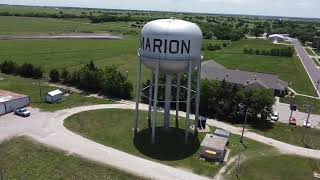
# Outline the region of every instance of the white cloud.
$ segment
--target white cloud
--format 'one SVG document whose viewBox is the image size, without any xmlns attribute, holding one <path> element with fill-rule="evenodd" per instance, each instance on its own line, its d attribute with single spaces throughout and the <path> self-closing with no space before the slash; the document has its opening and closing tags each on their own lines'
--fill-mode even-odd
<svg viewBox="0 0 320 180">
<path fill-rule="evenodd" d="M 209 13 L 241 14 L 254 14 L 261 15 L 284 16 L 307 17 L 316 17 L 320 18 L 320 12 L 318 8 L 320 7 L 320 0 L 279 0 L 275 1 L 265 0 L 0 0 L 0 3 L 12 4 L 56 6 L 74 6 L 81 7 L 102 8 L 125 9 L 161 10 L 166 11 L 200 12 Z"/>
</svg>

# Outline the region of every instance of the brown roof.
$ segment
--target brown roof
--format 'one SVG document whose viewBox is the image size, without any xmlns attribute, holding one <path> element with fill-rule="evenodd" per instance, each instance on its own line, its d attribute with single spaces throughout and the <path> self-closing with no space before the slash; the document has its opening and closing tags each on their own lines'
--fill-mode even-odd
<svg viewBox="0 0 320 180">
<path fill-rule="evenodd" d="M 26 95 L 19 94 L 8 91 L 2 90 L 0 90 L 0 102 L 4 102 L 16 99 L 20 99 L 21 98 L 26 97 Z"/>
</svg>

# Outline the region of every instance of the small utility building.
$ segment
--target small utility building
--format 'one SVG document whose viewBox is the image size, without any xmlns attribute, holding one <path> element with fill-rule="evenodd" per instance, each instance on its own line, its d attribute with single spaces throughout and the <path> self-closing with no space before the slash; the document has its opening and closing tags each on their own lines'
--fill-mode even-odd
<svg viewBox="0 0 320 180">
<path fill-rule="evenodd" d="M 277 34 L 273 34 L 269 36 L 268 39 L 274 42 L 281 42 L 285 40 L 285 37 L 283 35 Z"/>
<path fill-rule="evenodd" d="M 54 103 L 62 100 L 63 98 L 63 92 L 58 89 L 47 93 L 46 98 L 46 102 L 50 103 Z"/>
<path fill-rule="evenodd" d="M 3 115 L 14 111 L 17 109 L 25 107 L 29 105 L 30 103 L 30 99 L 28 96 L 7 91 L 0 90 L 0 115 Z"/>
<path fill-rule="evenodd" d="M 216 129 L 215 133 L 213 134 L 207 134 L 201 144 L 200 155 L 201 158 L 205 158 L 208 161 L 212 161 L 223 162 L 224 160 L 225 155 L 227 151 L 226 147 L 228 144 L 229 140 L 230 132 L 227 131 L 222 129 Z"/>
</svg>

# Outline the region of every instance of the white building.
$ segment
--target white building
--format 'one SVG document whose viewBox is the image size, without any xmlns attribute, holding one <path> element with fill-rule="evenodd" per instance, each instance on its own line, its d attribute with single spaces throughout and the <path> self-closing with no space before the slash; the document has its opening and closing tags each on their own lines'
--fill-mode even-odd
<svg viewBox="0 0 320 180">
<path fill-rule="evenodd" d="M 46 98 L 46 102 L 50 103 L 54 103 L 62 100 L 63 98 L 63 92 L 58 89 L 47 93 Z"/>
<path fill-rule="evenodd" d="M 17 109 L 25 107 L 29 105 L 30 103 L 30 99 L 28 96 L 14 93 L 12 92 L 0 90 L 0 115 L 3 115 L 14 111 Z"/>
<path fill-rule="evenodd" d="M 285 40 L 285 37 L 283 35 L 277 34 L 273 34 L 269 36 L 268 39 L 274 42 L 280 42 Z"/>
</svg>

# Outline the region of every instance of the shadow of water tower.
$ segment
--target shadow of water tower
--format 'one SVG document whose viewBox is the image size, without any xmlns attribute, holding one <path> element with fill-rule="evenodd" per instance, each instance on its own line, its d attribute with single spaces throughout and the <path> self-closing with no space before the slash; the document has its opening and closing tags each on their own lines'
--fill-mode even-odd
<svg viewBox="0 0 320 180">
<path fill-rule="evenodd" d="M 201 49 L 203 38 L 201 29 L 196 24 L 189 22 L 172 18 L 170 19 L 162 19 L 149 22 L 143 28 L 141 34 L 141 45 L 138 51 L 139 60 L 136 103 L 136 107 L 134 123 L 134 133 L 137 134 L 138 124 L 139 104 L 141 95 L 143 95 L 141 89 L 141 73 L 142 63 L 149 69 L 152 71 L 151 80 L 147 97 L 149 101 L 149 105 L 148 118 L 151 119 L 151 143 L 154 144 L 156 135 L 156 118 L 158 99 L 159 77 L 159 73 L 166 75 L 164 109 L 164 117 L 163 126 L 164 130 L 169 129 L 170 111 L 171 103 L 176 103 L 176 122 L 178 119 L 179 103 L 186 102 L 185 142 L 188 143 L 189 131 L 190 112 L 191 92 L 196 91 L 195 100 L 195 134 L 197 134 L 197 124 L 199 116 L 200 87 L 201 61 L 203 58 Z M 180 79 L 183 74 L 187 75 L 187 100 L 180 101 L 180 90 L 181 88 Z M 192 90 L 191 87 L 192 73 L 195 68 L 197 71 L 197 81 L 196 90 Z M 171 92 L 173 87 L 175 87 L 176 93 L 175 99 L 171 99 Z M 172 80 L 173 76 L 177 76 L 177 84 L 172 86 Z"/>
</svg>

